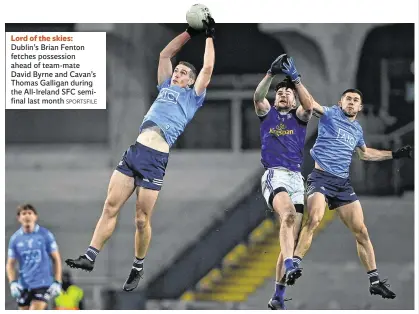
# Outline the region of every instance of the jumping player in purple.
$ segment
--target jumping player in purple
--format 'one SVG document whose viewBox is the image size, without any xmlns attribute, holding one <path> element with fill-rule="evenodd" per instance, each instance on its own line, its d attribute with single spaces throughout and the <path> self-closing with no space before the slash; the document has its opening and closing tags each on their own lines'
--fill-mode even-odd
<svg viewBox="0 0 419 314">
<path fill-rule="evenodd" d="M 266 170 L 262 178 L 262 192 L 269 208 L 278 214 L 280 223 L 279 239 L 281 248 L 281 252 L 277 260 L 275 292 L 268 304 L 269 308 L 273 310 L 285 309 L 284 303 L 285 289 L 286 285 L 293 285 L 296 279 L 301 276 L 302 271 L 293 260 L 294 247 L 300 230 L 304 207 L 304 195 L 305 191 L 303 177 L 301 173 L 303 158 L 303 154 L 307 124 L 312 115 L 312 99 L 303 85 L 300 77 L 292 61 L 284 59 L 285 54 L 278 57 L 272 64 L 266 75 L 259 84 L 254 95 L 254 102 L 256 113 L 260 119 L 261 153 L 261 162 Z M 287 78 L 276 86 L 275 90 L 276 94 L 273 106 L 272 107 L 266 97 L 274 76 L 281 73 L 286 74 Z M 296 107 L 296 93 L 302 106 Z"/>
</svg>

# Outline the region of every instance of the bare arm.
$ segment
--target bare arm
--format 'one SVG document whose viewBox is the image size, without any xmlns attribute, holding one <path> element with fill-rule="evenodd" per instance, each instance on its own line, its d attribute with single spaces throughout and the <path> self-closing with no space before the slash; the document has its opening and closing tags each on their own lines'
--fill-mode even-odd
<svg viewBox="0 0 419 314">
<path fill-rule="evenodd" d="M 322 106 L 313 99 L 313 113 L 317 116 L 319 117 L 323 115 L 324 114 L 324 110 Z"/>
<path fill-rule="evenodd" d="M 58 250 L 55 251 L 50 254 L 50 255 L 54 265 L 54 277 L 56 281 L 61 282 L 62 282 L 62 267 L 61 258 Z"/>
<path fill-rule="evenodd" d="M 17 280 L 17 274 L 15 266 L 16 266 L 16 261 L 18 261 L 14 258 L 9 257 L 7 260 L 6 267 L 6 271 L 9 282 L 9 283 L 15 280 Z"/>
<path fill-rule="evenodd" d="M 171 58 L 173 58 L 186 43 L 191 37 L 186 31 L 176 37 L 161 51 L 159 59 L 158 72 L 158 85 L 162 84 L 165 80 L 171 77 L 173 69 L 172 68 Z"/>
<path fill-rule="evenodd" d="M 309 121 L 312 115 L 314 99 L 302 83 L 301 82 L 297 84 L 295 84 L 295 85 L 299 99 L 301 103 L 301 107 L 298 107 L 297 111 L 296 113 L 299 119 L 305 121 Z"/>
<path fill-rule="evenodd" d="M 370 161 L 381 161 L 391 159 L 393 158 L 392 151 L 379 150 L 371 148 L 369 148 L 364 145 L 364 146 L 355 148 L 357 149 L 357 151 L 358 155 L 361 160 Z"/>
<path fill-rule="evenodd" d="M 203 66 L 196 80 L 194 87 L 197 95 L 201 95 L 207 87 L 209 85 L 213 71 L 215 62 L 215 52 L 213 39 L 209 37 L 206 39 L 206 43 L 204 55 L 204 59 Z"/>
<path fill-rule="evenodd" d="M 254 94 L 254 104 L 257 115 L 262 116 L 266 114 L 270 109 L 270 105 L 268 100 L 265 98 L 268 92 L 273 79 L 273 76 L 270 74 L 266 74 L 262 81 L 259 83 Z"/>
</svg>

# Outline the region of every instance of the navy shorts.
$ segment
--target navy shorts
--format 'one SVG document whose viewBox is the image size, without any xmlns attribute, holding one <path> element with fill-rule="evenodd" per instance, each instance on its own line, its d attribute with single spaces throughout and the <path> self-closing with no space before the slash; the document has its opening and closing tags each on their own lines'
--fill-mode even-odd
<svg viewBox="0 0 419 314">
<path fill-rule="evenodd" d="M 116 169 L 120 172 L 135 179 L 135 185 L 143 187 L 148 189 L 160 191 L 162 186 L 166 168 L 167 167 L 169 154 L 155 150 L 137 142 L 131 146 L 124 154 Z"/>
<path fill-rule="evenodd" d="M 40 301 L 42 301 L 48 303 L 50 299 L 50 294 L 46 291 L 50 288 L 48 287 L 41 287 L 39 288 L 35 288 L 30 290 L 26 289 L 22 292 L 21 297 L 17 299 L 18 306 L 22 307 L 26 306 L 30 306 L 31 302 L 35 300 Z"/>
<path fill-rule="evenodd" d="M 324 195 L 329 206 L 329 209 L 334 209 L 339 207 L 353 202 L 359 200 L 350 182 L 350 178 L 341 178 L 326 172 L 317 169 L 313 169 L 307 180 L 307 196 L 308 196 L 316 192 L 318 192 Z"/>
</svg>

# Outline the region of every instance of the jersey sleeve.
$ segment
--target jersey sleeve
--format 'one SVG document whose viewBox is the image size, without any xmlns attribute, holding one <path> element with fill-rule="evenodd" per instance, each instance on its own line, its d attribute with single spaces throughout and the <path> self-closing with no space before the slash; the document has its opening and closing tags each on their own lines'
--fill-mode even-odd
<svg viewBox="0 0 419 314">
<path fill-rule="evenodd" d="M 54 235 L 49 231 L 47 229 L 46 233 L 45 238 L 46 236 L 46 249 L 49 254 L 50 254 L 58 250 L 58 246 L 55 239 Z"/>
<path fill-rule="evenodd" d="M 159 91 L 163 88 L 166 88 L 170 86 L 170 84 L 171 78 L 166 79 L 164 82 L 161 83 L 163 84 L 157 85 L 158 92 Z"/>
<path fill-rule="evenodd" d="M 361 129 L 360 133 L 360 137 L 357 144 L 357 147 L 361 147 L 365 145 L 364 136 L 363 137 L 363 132 Z"/>
<path fill-rule="evenodd" d="M 323 116 L 328 117 L 332 115 L 335 109 L 333 105 L 333 107 L 323 106 L 322 105 L 323 111 L 324 111 Z"/>
<path fill-rule="evenodd" d="M 202 95 L 197 95 L 196 90 L 195 92 L 195 88 L 192 88 L 193 92 L 193 95 L 195 99 L 196 103 L 196 105 L 198 108 L 202 106 L 205 98 L 206 96 L 207 89 L 206 91 L 206 89 L 200 94 Z"/>
<path fill-rule="evenodd" d="M 17 254 L 15 247 L 15 238 L 16 237 L 12 236 L 9 241 L 8 250 L 8 258 L 16 258 Z"/>
</svg>

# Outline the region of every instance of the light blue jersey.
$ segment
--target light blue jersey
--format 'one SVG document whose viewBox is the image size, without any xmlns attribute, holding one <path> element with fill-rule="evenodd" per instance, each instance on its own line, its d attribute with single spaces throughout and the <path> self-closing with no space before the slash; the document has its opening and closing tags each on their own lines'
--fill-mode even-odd
<svg viewBox="0 0 419 314">
<path fill-rule="evenodd" d="M 50 231 L 36 224 L 33 233 L 25 233 L 22 228 L 15 232 L 11 238 L 10 238 L 8 250 L 8 257 L 16 259 L 19 264 L 19 283 L 26 289 L 33 289 L 43 287 L 49 287 L 54 281 L 50 254 L 58 249 L 57 244 L 53 235 Z"/>
<path fill-rule="evenodd" d="M 318 134 L 315 144 L 310 152 L 312 157 L 319 165 L 325 171 L 341 178 L 347 178 L 349 175 L 349 169 L 355 148 L 365 145 L 362 128 L 358 121 L 351 122 L 338 105 L 330 107 L 323 106 L 324 112 L 319 121 Z"/>
<path fill-rule="evenodd" d="M 157 87 L 159 91 L 158 96 L 144 118 L 142 125 L 146 122 L 154 122 L 163 131 L 166 140 L 170 147 L 174 144 L 177 139 L 183 132 L 186 126 L 194 116 L 196 112 L 203 104 L 204 99 L 206 95 L 206 89 L 201 95 L 197 95 L 194 88 L 184 88 L 174 85 L 171 86 L 171 77 Z"/>
</svg>

